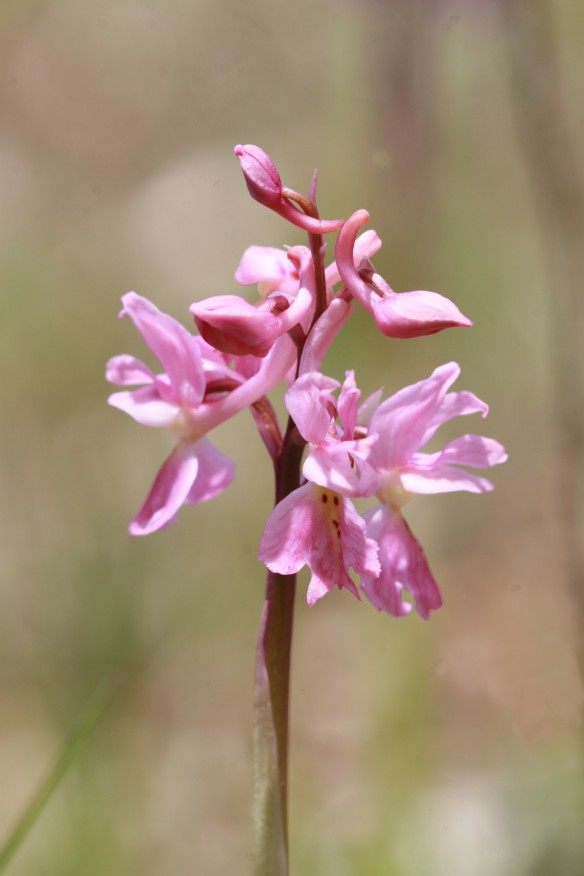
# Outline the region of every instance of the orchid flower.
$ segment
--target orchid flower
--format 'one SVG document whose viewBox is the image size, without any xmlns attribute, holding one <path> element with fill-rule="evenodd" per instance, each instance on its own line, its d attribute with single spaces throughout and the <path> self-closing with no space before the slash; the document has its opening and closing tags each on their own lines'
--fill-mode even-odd
<svg viewBox="0 0 584 876">
<path fill-rule="evenodd" d="M 378 473 L 379 485 L 376 495 L 381 504 L 365 514 L 368 535 L 379 544 L 381 572 L 380 577 L 364 576 L 361 582 L 363 591 L 375 607 L 395 615 L 404 615 L 412 608 L 401 599 L 404 589 L 413 595 L 417 611 L 425 618 L 442 604 L 440 594 L 422 550 L 401 514 L 401 507 L 416 494 L 429 494 L 463 490 L 478 493 L 493 490 L 492 482 L 459 466 L 488 468 L 506 461 L 507 455 L 501 444 L 493 439 L 478 435 L 466 434 L 449 442 L 441 451 L 430 453 L 421 452 L 440 426 L 458 416 L 480 413 L 485 418 L 489 407 L 469 391 L 447 392 L 460 373 L 459 365 L 452 362 L 436 369 L 430 377 L 398 392 L 377 407 L 370 420 L 369 433 L 378 436 L 368 460 Z"/>
<path fill-rule="evenodd" d="M 337 270 L 349 293 L 358 300 L 367 311 L 372 314 L 379 329 L 386 336 L 396 338 L 411 338 L 435 333 L 450 327 L 473 325 L 448 298 L 431 291 L 394 292 L 381 276 L 377 274 L 366 256 L 359 265 L 355 266 L 355 242 L 359 228 L 368 221 L 369 215 L 366 210 L 358 210 L 346 221 L 338 236 L 335 250 Z"/>
<path fill-rule="evenodd" d="M 161 468 L 143 505 L 130 525 L 130 535 L 146 535 L 174 523 L 179 509 L 183 504 L 194 504 L 214 498 L 228 486 L 234 475 L 234 465 L 204 437 L 213 428 L 255 402 L 280 381 L 293 362 L 295 353 L 294 345 L 286 336 L 275 344 L 258 368 L 243 360 L 241 371 L 227 367 L 227 358 L 213 350 L 200 338 L 192 336 L 185 328 L 146 299 L 131 291 L 122 297 L 123 307 L 120 316 L 128 315 L 165 370 L 156 375 L 140 360 L 128 355 L 116 356 L 108 362 L 106 376 L 109 382 L 121 386 L 142 385 L 140 389 L 112 393 L 108 400 L 111 405 L 127 413 L 143 425 L 168 428 L 178 439 L 177 445 Z M 229 392 L 217 392 L 215 386 L 227 386 Z"/>
<path fill-rule="evenodd" d="M 303 374 L 290 388 L 285 395 L 286 406 L 301 435 L 310 445 L 303 467 L 303 475 L 309 482 L 298 488 L 277 505 L 267 522 L 260 546 L 259 558 L 274 572 L 289 574 L 308 564 L 312 572 L 307 597 L 308 604 L 312 605 L 335 586 L 349 590 L 359 598 L 357 589 L 348 574 L 351 566 L 359 574 L 376 576 L 379 572 L 375 542 L 366 537 L 365 524 L 348 497 L 369 496 L 379 487 L 378 474 L 367 461 L 377 436 L 354 439 L 360 393 L 356 386 L 353 372 L 347 372 L 337 402 L 332 392 L 340 387 L 338 382 L 317 372 Z"/>
<path fill-rule="evenodd" d="M 294 267 L 297 278 L 296 287 L 293 291 L 274 290 L 256 307 L 241 297 L 232 295 L 215 296 L 192 304 L 190 310 L 204 339 L 218 350 L 235 355 L 252 355 L 262 357 L 267 355 L 277 338 L 305 321 L 314 309 L 314 269 L 309 249 L 299 246 L 290 250 L 286 257 Z"/>
</svg>

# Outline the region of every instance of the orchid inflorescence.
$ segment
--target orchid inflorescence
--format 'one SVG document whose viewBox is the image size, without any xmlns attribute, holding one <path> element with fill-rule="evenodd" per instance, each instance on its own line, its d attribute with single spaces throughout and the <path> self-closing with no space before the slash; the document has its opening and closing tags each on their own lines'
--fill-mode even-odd
<svg viewBox="0 0 584 876">
<path fill-rule="evenodd" d="M 316 206 L 316 174 L 307 197 L 285 187 L 273 162 L 257 145 L 235 147 L 251 197 L 309 234 L 309 246 L 294 246 L 286 250 L 251 245 L 244 254 L 234 277 L 241 285 L 258 285 L 259 300 L 253 304 L 238 295 L 221 295 L 193 303 L 190 309 L 199 332 L 195 335 L 133 291 L 123 296 L 121 316 L 128 315 L 163 368 L 158 374 L 134 357 L 122 355 L 109 360 L 106 378 L 115 385 L 135 388 L 113 393 L 108 401 L 145 426 L 166 427 L 177 437 L 176 446 L 162 466 L 145 501 L 130 525 L 131 535 L 146 535 L 175 523 L 180 507 L 214 498 L 231 484 L 235 466 L 205 437 L 213 428 L 248 407 L 276 467 L 293 445 L 297 457 L 307 447 L 299 482 L 281 490 L 260 542 L 259 557 L 274 574 L 293 575 L 306 564 L 312 572 L 307 597 L 310 606 L 335 587 L 347 589 L 359 598 L 357 586 L 376 608 L 399 617 L 412 610 L 406 592 L 424 619 L 443 602 L 423 552 L 402 514 L 402 508 L 414 495 L 455 491 L 485 492 L 494 488 L 490 481 L 464 468 L 484 469 L 507 460 L 503 446 L 493 439 L 468 433 L 447 443 L 440 452 L 423 451 L 441 425 L 458 416 L 488 412 L 487 405 L 470 392 L 450 390 L 461 370 L 454 361 L 437 368 L 430 376 L 381 401 L 381 389 L 362 401 L 353 370 L 347 371 L 342 385 L 320 371 L 326 353 L 358 303 L 368 312 L 383 335 L 393 338 L 412 338 L 471 323 L 449 299 L 431 291 L 394 292 L 370 262 L 382 244 L 374 230 L 357 235 L 370 216 L 361 209 L 345 220 L 321 220 Z M 286 382 L 285 404 L 290 420 L 284 433 L 266 394 L 282 381 Z M 338 232 L 334 261 L 325 268 L 323 236 Z M 356 510 L 353 499 L 374 497 L 376 505 L 362 515 Z"/>
</svg>

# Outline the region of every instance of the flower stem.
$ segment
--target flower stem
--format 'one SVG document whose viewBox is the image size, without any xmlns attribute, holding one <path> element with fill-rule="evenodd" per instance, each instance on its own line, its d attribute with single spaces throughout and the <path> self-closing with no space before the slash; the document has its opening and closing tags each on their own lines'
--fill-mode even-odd
<svg viewBox="0 0 584 876">
<path fill-rule="evenodd" d="M 257 643 L 254 708 L 255 713 L 253 749 L 253 808 L 255 876 L 288 876 L 287 794 L 288 784 L 288 727 L 291 649 L 296 575 L 283 576 L 268 571 L 266 591 Z M 289 420 L 281 455 L 276 464 L 276 503 L 298 487 L 304 442 L 293 423 Z"/>
</svg>

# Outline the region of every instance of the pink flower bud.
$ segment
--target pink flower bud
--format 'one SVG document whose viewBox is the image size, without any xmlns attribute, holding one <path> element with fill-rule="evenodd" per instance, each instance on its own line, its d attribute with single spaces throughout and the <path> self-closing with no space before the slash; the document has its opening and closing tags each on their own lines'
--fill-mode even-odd
<svg viewBox="0 0 584 876">
<path fill-rule="evenodd" d="M 290 202 L 290 198 L 293 194 L 290 189 L 285 190 L 280 176 L 276 167 L 267 154 L 260 148 L 252 144 L 235 146 L 234 151 L 239 160 L 250 195 L 261 204 L 273 210 L 290 222 L 311 234 L 320 235 L 338 231 L 343 225 L 343 220 L 322 220 L 314 216 L 308 215 Z M 311 191 L 315 188 L 312 184 Z"/>
<path fill-rule="evenodd" d="M 279 207 L 281 201 L 282 181 L 276 167 L 266 153 L 257 146 L 250 144 L 244 146 L 240 145 L 235 147 L 234 151 L 239 160 L 250 195 L 261 204 L 272 209 Z"/>
</svg>

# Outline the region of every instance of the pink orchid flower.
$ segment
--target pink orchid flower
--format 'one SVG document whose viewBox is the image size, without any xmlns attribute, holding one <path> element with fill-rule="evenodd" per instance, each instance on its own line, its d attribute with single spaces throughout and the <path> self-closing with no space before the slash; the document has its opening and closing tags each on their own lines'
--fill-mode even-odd
<svg viewBox="0 0 584 876">
<path fill-rule="evenodd" d="M 356 386 L 353 372 L 348 371 L 337 401 L 332 393 L 340 387 L 338 382 L 317 372 L 302 375 L 290 388 L 285 395 L 286 406 L 303 438 L 310 444 L 302 472 L 309 482 L 294 491 L 276 506 L 267 522 L 260 546 L 259 558 L 273 571 L 282 574 L 291 574 L 307 564 L 312 572 L 306 601 L 311 605 L 335 587 L 347 589 L 359 598 L 359 594 L 349 574 L 350 568 L 363 575 L 377 575 L 379 571 L 375 543 L 366 536 L 364 520 L 357 513 L 349 497 L 370 496 L 379 486 L 378 474 L 366 460 L 378 436 L 355 439 L 354 434 L 359 414 L 358 407 L 360 392 Z"/>
<path fill-rule="evenodd" d="M 478 493 L 493 490 L 492 482 L 460 467 L 488 468 L 506 461 L 507 455 L 501 444 L 493 439 L 473 434 L 466 434 L 449 442 L 441 451 L 430 453 L 420 452 L 441 425 L 458 416 L 480 413 L 485 418 L 489 407 L 470 392 L 447 392 L 461 371 L 456 363 L 449 363 L 436 369 L 429 378 L 403 389 L 378 406 L 370 419 L 369 434 L 376 434 L 378 439 L 372 447 L 369 462 L 378 472 L 380 485 L 376 494 L 381 504 L 365 514 L 368 535 L 379 544 L 381 572 L 378 577 L 364 576 L 361 582 L 362 590 L 377 609 L 399 616 L 411 611 L 411 605 L 402 599 L 404 589 L 412 593 L 417 611 L 425 618 L 442 604 L 441 597 L 423 552 L 400 513 L 403 505 L 417 493 L 428 494 L 462 490 Z"/>
<path fill-rule="evenodd" d="M 255 402 L 280 381 L 295 359 L 295 347 L 288 338 L 282 338 L 261 363 L 244 358 L 237 370 L 229 367 L 226 357 L 210 348 L 202 338 L 192 336 L 185 328 L 146 299 L 131 291 L 122 297 L 123 308 L 119 316 L 128 315 L 165 370 L 156 375 L 141 360 L 125 355 L 113 357 L 107 364 L 106 376 L 109 382 L 121 387 L 142 384 L 141 388 L 113 393 L 107 401 L 145 426 L 168 428 L 178 439 L 178 444 L 161 468 L 143 505 L 130 525 L 130 535 L 146 535 L 175 523 L 177 512 L 183 504 L 194 504 L 214 498 L 228 486 L 234 475 L 234 465 L 204 437 L 213 428 Z"/>
<path fill-rule="evenodd" d="M 354 371 L 348 371 L 337 401 L 332 393 L 341 386 L 337 381 L 318 372 L 310 372 L 303 375 L 289 388 L 285 396 L 286 407 L 302 436 L 309 444 L 309 450 L 303 466 L 303 476 L 318 485 L 350 497 L 362 497 L 372 495 L 378 487 L 379 481 L 376 471 L 367 461 L 377 437 L 374 433 L 365 438 L 355 439 L 354 434 L 358 416 L 358 404 L 361 394 L 355 383 Z"/>
<path fill-rule="evenodd" d="M 266 356 L 276 339 L 304 321 L 313 310 L 314 300 L 314 270 L 310 252 L 307 248 L 298 246 L 291 249 L 287 255 L 289 262 L 294 265 L 298 279 L 293 293 L 280 290 L 271 293 L 257 307 L 238 296 L 232 295 L 214 296 L 192 304 L 190 308 L 200 333 L 207 342 L 223 352 L 239 356 L 243 355 Z"/>
<path fill-rule="evenodd" d="M 348 290 L 374 318 L 379 329 L 385 336 L 405 339 L 431 334 L 452 327 L 463 327 L 473 325 L 448 298 L 431 291 L 394 292 L 381 276 L 377 274 L 366 257 L 355 267 L 355 242 L 359 228 L 368 221 L 369 215 L 366 210 L 359 210 L 346 221 L 338 236 L 336 244 L 336 265 L 340 276 Z"/>
</svg>

